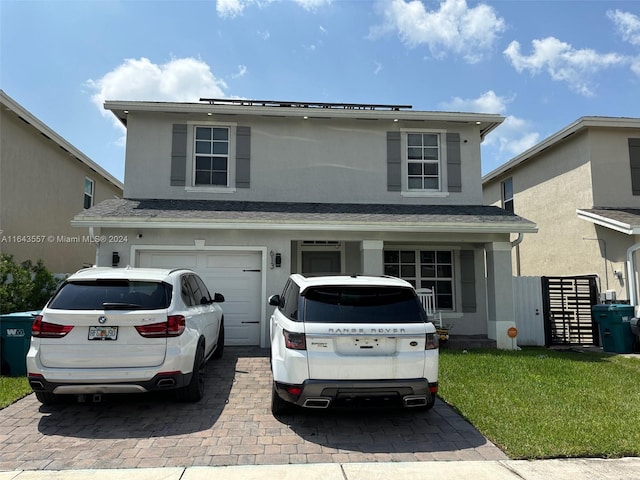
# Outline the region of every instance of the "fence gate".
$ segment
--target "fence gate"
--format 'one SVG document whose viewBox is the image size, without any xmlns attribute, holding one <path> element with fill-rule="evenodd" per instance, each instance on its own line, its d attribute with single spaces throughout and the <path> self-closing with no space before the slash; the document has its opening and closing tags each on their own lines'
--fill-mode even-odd
<svg viewBox="0 0 640 480">
<path fill-rule="evenodd" d="M 556 345 L 572 345 L 595 346 L 599 345 L 598 325 L 593 322 L 591 312 L 592 306 L 598 302 L 598 292 L 596 276 L 579 276 L 577 277 L 542 277 L 542 281 L 545 327 L 545 339 L 547 346 Z"/>
</svg>

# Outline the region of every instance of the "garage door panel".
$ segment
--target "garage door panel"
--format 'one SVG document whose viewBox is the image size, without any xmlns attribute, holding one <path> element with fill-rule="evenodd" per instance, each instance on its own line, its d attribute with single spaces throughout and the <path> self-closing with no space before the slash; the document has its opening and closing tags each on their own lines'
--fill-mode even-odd
<svg viewBox="0 0 640 480">
<path fill-rule="evenodd" d="M 225 345 L 258 345 L 260 341 L 261 295 L 261 254 L 257 252 L 231 252 L 227 251 L 209 252 L 140 252 L 139 265 L 145 267 L 176 268 L 181 267 L 190 268 L 200 275 L 213 296 L 215 292 L 223 294 L 226 300 L 222 305 L 225 321 Z"/>
<path fill-rule="evenodd" d="M 167 253 L 159 252 L 149 252 L 144 254 L 146 258 L 145 261 L 146 265 L 141 264 L 140 266 L 159 268 L 184 268 L 193 269 L 197 267 L 198 258 L 196 254 L 184 254 L 168 252 Z"/>
<path fill-rule="evenodd" d="M 261 264 L 260 258 L 258 255 L 238 254 L 228 253 L 223 255 L 217 254 L 219 255 L 205 254 L 203 255 L 205 264 L 207 268 L 226 269 L 234 270 L 239 269 L 255 269 L 260 268 Z"/>
</svg>

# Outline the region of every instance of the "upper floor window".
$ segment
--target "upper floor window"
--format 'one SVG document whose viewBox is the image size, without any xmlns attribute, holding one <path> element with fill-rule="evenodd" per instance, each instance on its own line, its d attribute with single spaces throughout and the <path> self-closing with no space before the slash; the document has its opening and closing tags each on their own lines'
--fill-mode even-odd
<svg viewBox="0 0 640 480">
<path fill-rule="evenodd" d="M 409 282 L 416 288 L 428 288 L 433 290 L 437 309 L 442 310 L 454 310 L 454 283 L 453 252 L 449 250 L 384 250 L 384 274 L 401 278 Z"/>
<path fill-rule="evenodd" d="M 84 193 L 84 209 L 90 209 L 94 204 L 94 181 L 86 176 L 85 180 Z"/>
<path fill-rule="evenodd" d="M 229 128 L 225 127 L 220 127 L 196 126 L 194 138 L 194 186 L 203 186 L 228 187 L 229 183 Z"/>
<path fill-rule="evenodd" d="M 408 190 L 440 190 L 441 182 L 441 156 L 440 135 L 436 133 L 407 133 L 407 186 Z"/>
<path fill-rule="evenodd" d="M 502 208 L 514 214 L 513 182 L 513 179 L 511 177 L 501 182 Z"/>
</svg>

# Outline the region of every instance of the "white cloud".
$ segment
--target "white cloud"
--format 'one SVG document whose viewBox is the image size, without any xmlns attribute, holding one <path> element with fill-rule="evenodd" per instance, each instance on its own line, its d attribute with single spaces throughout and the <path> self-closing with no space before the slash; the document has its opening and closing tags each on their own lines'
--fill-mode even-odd
<svg viewBox="0 0 640 480">
<path fill-rule="evenodd" d="M 459 97 L 454 97 L 451 101 L 441 103 L 440 108 L 452 111 L 463 112 L 486 113 L 503 113 L 506 109 L 507 104 L 512 101 L 512 99 L 496 95 L 494 91 L 490 90 L 474 99 L 463 99 Z"/>
<path fill-rule="evenodd" d="M 104 110 L 103 105 L 106 100 L 156 101 L 197 102 L 201 98 L 218 98 L 227 96 L 224 91 L 228 86 L 223 81 L 215 77 L 207 64 L 197 59 L 189 58 L 173 59 L 164 64 L 156 65 L 146 58 L 128 59 L 98 80 L 88 80 L 87 85 L 96 92 L 92 95 L 92 100 L 102 114 L 112 117 L 116 126 L 121 127 L 120 123 L 108 112 Z"/>
<path fill-rule="evenodd" d="M 390 32 L 396 32 L 403 43 L 410 47 L 427 46 L 432 56 L 442 58 L 449 52 L 460 55 L 469 63 L 476 63 L 482 60 L 487 52 L 491 51 L 499 36 L 505 30 L 505 22 L 492 7 L 481 3 L 471 9 L 465 0 L 445 0 L 441 2 L 438 10 L 428 10 L 420 0 L 381 0 L 377 6 L 384 19 L 384 24 L 370 28 L 370 38 L 374 38 Z"/>
<path fill-rule="evenodd" d="M 240 78 L 246 75 L 248 69 L 247 68 L 245 65 L 238 65 L 238 69 L 237 73 L 231 75 L 231 78 L 235 79 Z"/>
<path fill-rule="evenodd" d="M 374 75 L 378 75 L 383 69 L 383 64 L 379 62 L 375 61 L 377 62 L 374 62 L 375 67 L 374 70 Z"/>
<path fill-rule="evenodd" d="M 484 147 L 493 150 L 497 150 L 497 156 L 503 161 L 524 151 L 536 144 L 540 137 L 539 133 L 535 132 L 530 122 L 512 115 L 507 115 L 503 123 L 486 137 Z M 476 98 L 466 99 L 455 97 L 450 101 L 441 103 L 438 107 L 451 111 L 481 113 L 491 113 L 506 114 L 508 104 L 512 102 L 515 98 L 499 96 L 494 91 L 490 90 Z"/>
<path fill-rule="evenodd" d="M 610 11 L 607 12 L 608 18 L 613 21 L 619 34 L 622 38 L 622 39 L 631 44 L 636 46 L 640 46 L 640 17 L 628 12 L 624 12 L 620 10 Z"/>
<path fill-rule="evenodd" d="M 623 64 L 627 62 L 624 56 L 613 53 L 601 54 L 591 49 L 575 49 L 569 44 L 552 37 L 532 41 L 533 53 L 528 56 L 521 54 L 519 41 L 512 41 L 503 53 L 511 63 L 518 73 L 528 71 L 534 75 L 546 70 L 553 80 L 566 82 L 572 90 L 586 96 L 593 95 L 592 77 L 596 73 L 607 68 Z"/>
<path fill-rule="evenodd" d="M 223 18 L 233 18 L 242 15 L 244 12 L 245 8 L 251 5 L 256 5 L 260 7 L 265 7 L 279 0 L 216 0 L 216 10 L 219 16 Z M 293 0 L 293 2 L 308 11 L 314 12 L 322 7 L 330 5 L 334 0 Z"/>
<path fill-rule="evenodd" d="M 334 0 L 294 0 L 298 5 L 309 11 L 315 11 L 320 8 L 331 4 Z"/>
<path fill-rule="evenodd" d="M 219 16 L 225 18 L 232 18 L 238 16 L 242 14 L 246 4 L 245 0 L 216 0 L 216 10 Z"/>
</svg>

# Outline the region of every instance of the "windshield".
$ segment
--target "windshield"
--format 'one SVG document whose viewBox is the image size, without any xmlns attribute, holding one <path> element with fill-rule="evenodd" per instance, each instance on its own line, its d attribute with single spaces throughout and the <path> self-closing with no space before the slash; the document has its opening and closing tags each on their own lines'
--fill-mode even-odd
<svg viewBox="0 0 640 480">
<path fill-rule="evenodd" d="M 122 280 L 101 280 L 74 282 L 68 282 L 60 289 L 49 304 L 49 308 L 65 310 L 93 310 L 116 309 L 165 309 L 170 305 L 172 296 L 172 287 L 164 282 L 142 281 L 131 281 L 124 279 Z"/>
<path fill-rule="evenodd" d="M 305 299 L 304 306 L 304 322 L 341 323 L 423 323 L 428 320 L 414 291 L 408 288 L 386 287 L 364 287 L 329 286 L 309 289 L 303 293 Z"/>
</svg>

